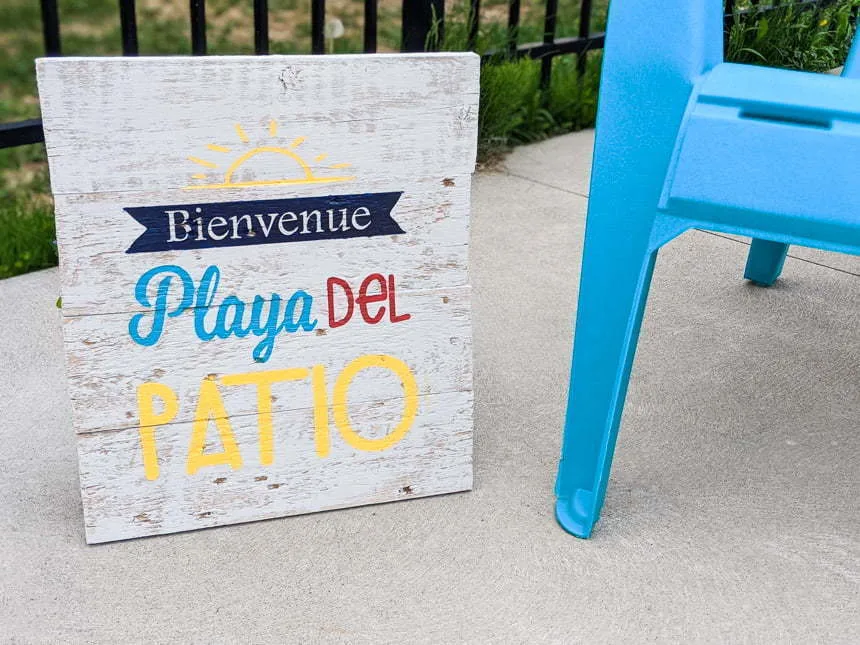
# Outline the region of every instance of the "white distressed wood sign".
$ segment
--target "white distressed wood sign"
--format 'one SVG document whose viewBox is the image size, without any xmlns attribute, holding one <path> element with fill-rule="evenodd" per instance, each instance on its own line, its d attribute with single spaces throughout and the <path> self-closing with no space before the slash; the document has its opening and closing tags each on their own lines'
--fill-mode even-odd
<svg viewBox="0 0 860 645">
<path fill-rule="evenodd" d="M 471 54 L 292 57 L 51 58 L 38 60 L 38 82 L 57 218 L 64 338 L 73 423 L 77 437 L 87 542 L 94 543 L 466 490 L 472 486 L 472 372 L 468 247 L 470 178 L 475 166 L 479 59 Z"/>
</svg>

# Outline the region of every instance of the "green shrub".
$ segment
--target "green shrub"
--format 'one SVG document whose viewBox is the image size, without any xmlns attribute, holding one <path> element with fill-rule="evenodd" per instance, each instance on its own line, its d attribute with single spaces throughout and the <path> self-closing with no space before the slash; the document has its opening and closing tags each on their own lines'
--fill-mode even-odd
<svg viewBox="0 0 860 645">
<path fill-rule="evenodd" d="M 828 6 L 817 5 L 810 8 L 789 4 L 766 13 L 756 12 L 744 15 L 736 12 L 735 20 L 729 31 L 726 58 L 734 62 L 764 65 L 815 72 L 822 72 L 838 67 L 844 63 L 853 38 L 854 28 L 851 18 L 853 11 L 860 7 L 860 0 L 842 0 Z M 747 8 L 742 3 L 738 9 Z"/>
</svg>

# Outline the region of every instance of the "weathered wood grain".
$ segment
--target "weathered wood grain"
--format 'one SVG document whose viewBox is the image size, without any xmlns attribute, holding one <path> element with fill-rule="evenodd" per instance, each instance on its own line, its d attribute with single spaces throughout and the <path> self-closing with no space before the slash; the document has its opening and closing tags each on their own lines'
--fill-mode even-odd
<svg viewBox="0 0 860 645">
<path fill-rule="evenodd" d="M 472 486 L 472 340 L 468 264 L 470 179 L 476 155 L 479 60 L 473 53 L 318 57 L 60 58 L 38 60 L 37 73 L 57 221 L 66 363 L 78 449 L 87 542 L 102 542 L 464 490 Z M 304 199 L 306 214 L 346 203 L 357 209 L 367 198 L 383 228 L 330 229 L 302 239 L 249 230 L 233 246 L 214 236 L 183 246 L 166 233 L 171 209 L 236 215 L 246 208 L 289 208 L 294 199 Z M 347 280 L 355 298 L 353 318 L 341 326 L 329 322 L 329 278 Z M 305 306 L 301 325 L 288 314 L 272 317 L 274 302 L 284 311 L 292 294 Z M 204 275 L 220 277 L 216 288 L 196 294 Z M 141 277 L 159 271 L 172 277 L 141 283 Z M 260 354 L 260 341 L 272 334 L 271 353 Z M 150 213 L 142 226 L 126 209 Z M 364 291 L 358 286 L 371 273 L 381 276 Z M 343 315 L 343 294 L 334 289 L 334 301 Z M 391 299 L 373 301 L 385 284 Z M 373 315 L 381 305 L 388 311 L 379 321 Z"/>
<path fill-rule="evenodd" d="M 137 429 L 79 435 L 78 444 L 87 541 L 93 543 L 180 531 L 465 490 L 472 488 L 472 392 L 458 392 L 421 397 L 416 422 L 400 443 L 383 452 L 362 452 L 348 446 L 332 426 L 330 455 L 321 459 L 314 451 L 313 412 L 307 409 L 274 414 L 274 457 L 272 465 L 260 465 L 257 416 L 232 417 L 230 421 L 244 463 L 238 470 L 226 465 L 206 466 L 193 475 L 185 474 L 191 428 L 189 422 L 156 429 L 160 474 L 154 482 L 145 478 Z M 369 429 L 383 435 L 399 419 L 403 406 L 401 399 L 351 407 L 351 421 L 357 429 Z M 209 452 L 220 452 L 217 432 L 211 427 Z"/>
<path fill-rule="evenodd" d="M 318 289 L 332 274 L 351 281 L 360 280 L 376 268 L 396 273 L 403 289 L 426 289 L 467 284 L 468 222 L 470 175 L 456 175 L 412 180 L 391 214 L 406 233 L 396 236 L 258 245 L 251 254 L 246 246 L 132 254 L 125 252 L 144 229 L 122 208 L 158 204 L 205 204 L 214 201 L 234 201 L 281 197 L 303 197 L 327 190 L 326 186 L 304 185 L 201 192 L 175 191 L 128 193 L 119 198 L 115 193 L 60 195 L 56 198 L 59 249 L 61 261 L 62 309 L 66 317 L 141 310 L 134 296 L 135 283 L 144 272 L 157 264 L 180 264 L 198 277 L 208 265 L 217 264 L 230 279 L 230 291 L 241 298 L 284 290 L 284 275 L 294 288 Z M 383 177 L 360 182 L 361 192 L 390 192 L 403 190 L 405 183 Z M 333 185 L 334 194 L 349 192 L 349 184 Z"/>
<path fill-rule="evenodd" d="M 161 339 L 155 347 L 145 347 L 134 343 L 127 333 L 129 314 L 71 317 L 64 319 L 67 366 L 75 430 L 84 433 L 138 426 L 137 386 L 142 382 L 159 382 L 172 388 L 179 397 L 179 411 L 174 422 L 193 420 L 201 381 L 206 378 L 218 382 L 224 375 L 324 365 L 329 387 L 347 363 L 364 354 L 394 354 L 415 372 L 421 394 L 472 390 L 470 287 L 456 288 L 398 294 L 398 313 L 412 316 L 407 322 L 393 323 L 385 320 L 375 325 L 358 322 L 331 329 L 327 326 L 328 306 L 325 298 L 318 299 L 318 325 L 315 331 L 281 335 L 275 341 L 272 358 L 264 363 L 255 362 L 252 353 L 260 337 L 216 339 L 204 343 L 195 336 L 189 312 L 169 321 Z M 359 403 L 402 396 L 399 381 L 386 370 L 368 370 L 356 378 L 350 389 L 350 400 Z M 310 379 L 273 385 L 274 411 L 313 407 Z M 229 415 L 251 414 L 256 410 L 257 396 L 254 386 L 223 386 L 219 388 Z"/>
<path fill-rule="evenodd" d="M 191 173 L 202 169 L 187 161 L 188 155 L 217 160 L 220 154 L 205 149 L 207 144 L 236 148 L 242 144 L 234 127 L 241 124 L 252 146 L 273 141 L 289 143 L 299 137 L 306 137 L 300 148 L 308 158 L 327 153 L 326 164 L 351 163 L 350 173 L 364 178 L 384 176 L 406 180 L 429 176 L 443 176 L 472 173 L 475 164 L 479 57 L 461 54 L 381 55 L 361 57 L 341 56 L 324 60 L 310 56 L 175 58 L 42 59 L 36 64 L 40 88 L 63 86 L 63 93 L 42 92 L 41 99 L 54 194 L 179 189 L 189 184 Z M 277 157 L 261 158 L 257 171 L 262 177 L 276 171 Z M 268 128 L 271 121 L 278 123 L 277 135 L 271 137 Z"/>
</svg>

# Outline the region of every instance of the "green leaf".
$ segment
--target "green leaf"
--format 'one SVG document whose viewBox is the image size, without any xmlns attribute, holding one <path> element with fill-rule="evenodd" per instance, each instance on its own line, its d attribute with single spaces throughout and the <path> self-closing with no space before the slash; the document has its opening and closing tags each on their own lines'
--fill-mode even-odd
<svg viewBox="0 0 860 645">
<path fill-rule="evenodd" d="M 769 30 L 769 22 L 766 17 L 762 17 L 759 22 L 756 37 L 756 41 L 760 41 L 765 38 Z"/>
</svg>

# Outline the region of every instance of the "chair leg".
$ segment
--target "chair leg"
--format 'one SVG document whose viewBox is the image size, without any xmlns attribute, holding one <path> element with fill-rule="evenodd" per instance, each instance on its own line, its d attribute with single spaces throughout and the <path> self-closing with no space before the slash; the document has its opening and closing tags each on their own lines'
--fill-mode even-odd
<svg viewBox="0 0 860 645">
<path fill-rule="evenodd" d="M 625 251 L 623 258 L 606 251 L 609 247 L 586 240 L 586 245 L 578 308 L 571 380 L 561 458 L 556 485 L 556 518 L 563 528 L 575 536 L 588 538 L 599 515 L 604 497 L 630 373 L 657 252 L 633 252 Z"/>
<path fill-rule="evenodd" d="M 556 517 L 564 529 L 578 537 L 588 537 L 602 505 L 629 376 L 656 255 L 650 246 L 662 190 L 675 142 L 693 87 L 702 74 L 722 61 L 723 41 L 723 5 L 715 0 L 691 2 L 687 0 L 663 0 L 657 13 L 653 3 L 646 0 L 614 0 L 610 4 L 608 30 L 616 36 L 608 39 L 604 51 L 601 91 L 582 268 L 569 397 L 559 473 L 556 482 Z"/>
<path fill-rule="evenodd" d="M 753 239 L 744 274 L 745 278 L 761 286 L 771 286 L 781 274 L 789 248 L 788 244 L 759 239 Z"/>
</svg>

